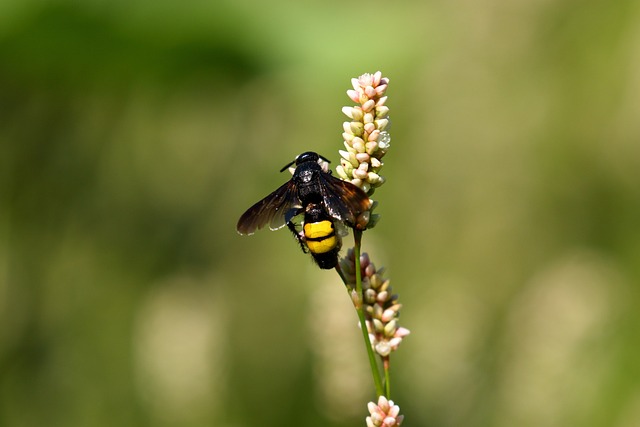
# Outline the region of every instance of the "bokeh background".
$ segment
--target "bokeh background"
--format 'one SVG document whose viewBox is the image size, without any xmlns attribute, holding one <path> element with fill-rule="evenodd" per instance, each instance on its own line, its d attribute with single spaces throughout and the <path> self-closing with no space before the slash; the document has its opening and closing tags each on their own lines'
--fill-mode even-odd
<svg viewBox="0 0 640 427">
<path fill-rule="evenodd" d="M 378 267 L 384 265 L 404 305 L 401 320 L 412 332 L 392 359 L 393 396 L 411 426 L 527 426 L 636 427 L 640 423 L 640 3 L 635 0 L 425 1 L 369 2 L 142 1 L 3 0 L 0 4 L 0 425 L 13 427 L 138 426 L 363 426 L 373 389 L 353 310 L 336 273 L 318 270 L 286 231 L 242 237 L 235 233 L 236 220 L 245 209 L 288 179 L 277 171 L 301 151 L 315 150 L 337 163 L 350 78 L 380 69 L 389 79 L 392 147 L 382 171 L 388 182 L 376 194 L 383 220 L 364 237 L 364 245 Z"/>
</svg>

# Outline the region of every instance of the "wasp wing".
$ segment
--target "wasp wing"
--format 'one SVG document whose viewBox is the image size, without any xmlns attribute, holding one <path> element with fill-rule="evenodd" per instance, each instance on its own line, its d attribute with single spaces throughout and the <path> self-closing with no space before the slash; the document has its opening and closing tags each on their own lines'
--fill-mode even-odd
<svg viewBox="0 0 640 427">
<path fill-rule="evenodd" d="M 284 226 L 286 222 L 285 216 L 293 209 L 299 209 L 300 207 L 296 186 L 292 181 L 288 181 L 276 190 L 249 208 L 240 218 L 237 225 L 237 231 L 241 234 L 249 235 L 268 224 L 271 230 L 276 230 Z"/>
<path fill-rule="evenodd" d="M 350 227 L 354 227 L 358 216 L 371 208 L 371 202 L 368 196 L 360 188 L 349 182 L 343 181 L 327 173 L 322 173 L 320 177 L 322 194 L 327 211 L 331 217 L 346 224 Z"/>
</svg>

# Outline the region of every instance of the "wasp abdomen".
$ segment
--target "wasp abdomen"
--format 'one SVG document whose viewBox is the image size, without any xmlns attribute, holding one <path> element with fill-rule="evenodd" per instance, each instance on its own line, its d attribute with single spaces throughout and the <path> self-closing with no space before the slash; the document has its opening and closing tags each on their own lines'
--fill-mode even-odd
<svg viewBox="0 0 640 427">
<path fill-rule="evenodd" d="M 323 220 L 323 221 L 312 223 L 304 223 L 304 230 L 305 240 L 310 252 L 313 254 L 319 254 L 328 252 L 334 249 L 338 244 L 338 239 L 335 233 L 335 230 L 332 222 L 328 220 Z"/>
</svg>

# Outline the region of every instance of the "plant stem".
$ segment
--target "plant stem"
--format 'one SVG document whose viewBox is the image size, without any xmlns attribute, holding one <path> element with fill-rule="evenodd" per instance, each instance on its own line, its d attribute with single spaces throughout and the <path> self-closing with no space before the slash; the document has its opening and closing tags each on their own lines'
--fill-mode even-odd
<svg viewBox="0 0 640 427">
<path fill-rule="evenodd" d="M 362 307 L 362 297 L 363 299 L 360 259 L 360 254 L 362 231 L 360 230 L 354 229 L 354 250 L 355 264 L 356 286 L 356 292 L 361 301 L 356 307 L 361 327 L 360 326 L 368 356 L 376 391 L 378 397 L 384 395 L 384 391 L 381 376 L 373 349 L 369 338 L 364 311 Z"/>
<path fill-rule="evenodd" d="M 385 379 L 385 391 L 386 395 L 384 396 L 388 399 L 391 399 L 390 382 L 390 358 L 391 357 L 387 356 L 383 358 L 383 367 Z"/>
</svg>

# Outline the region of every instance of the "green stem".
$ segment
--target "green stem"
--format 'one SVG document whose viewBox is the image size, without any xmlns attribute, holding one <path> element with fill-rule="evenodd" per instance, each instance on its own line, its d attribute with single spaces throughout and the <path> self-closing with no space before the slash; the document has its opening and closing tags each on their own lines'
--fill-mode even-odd
<svg viewBox="0 0 640 427">
<path fill-rule="evenodd" d="M 385 379 L 385 396 L 387 399 L 391 399 L 390 383 L 390 360 L 389 356 L 387 356 L 383 358 L 383 367 Z"/>
<path fill-rule="evenodd" d="M 384 391 L 381 377 L 375 355 L 370 341 L 365 318 L 362 301 L 363 296 L 360 260 L 360 254 L 362 231 L 354 229 L 354 250 L 355 264 L 356 286 L 356 292 L 360 301 L 356 308 L 361 327 L 360 327 L 367 352 L 371 370 L 376 390 L 377 396 L 384 395 Z"/>
</svg>

